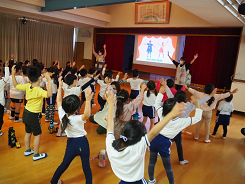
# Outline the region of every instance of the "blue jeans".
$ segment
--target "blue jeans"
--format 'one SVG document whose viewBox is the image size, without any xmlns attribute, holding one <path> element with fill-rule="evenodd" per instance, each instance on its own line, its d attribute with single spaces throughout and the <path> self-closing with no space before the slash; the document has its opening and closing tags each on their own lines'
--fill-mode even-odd
<svg viewBox="0 0 245 184">
<path fill-rule="evenodd" d="M 164 167 L 169 181 L 169 184 L 174 184 L 174 178 L 173 171 L 171 165 L 170 156 L 161 156 Z M 155 165 L 157 160 L 158 154 L 159 153 L 150 151 L 150 159 L 148 169 L 149 178 L 150 180 L 154 180 L 154 173 Z"/>
<path fill-rule="evenodd" d="M 87 139 L 84 135 L 83 137 L 73 138 L 68 138 L 67 142 L 67 146 L 65 154 L 63 161 L 60 166 L 59 166 L 55 172 L 53 177 L 51 181 L 51 184 L 57 184 L 58 180 L 68 167 L 72 161 L 76 156 L 80 156 L 81 157 L 82 165 L 86 180 L 86 184 L 92 184 L 92 175 L 90 167 L 90 161 L 89 163 L 90 153 L 89 144 Z"/>
</svg>

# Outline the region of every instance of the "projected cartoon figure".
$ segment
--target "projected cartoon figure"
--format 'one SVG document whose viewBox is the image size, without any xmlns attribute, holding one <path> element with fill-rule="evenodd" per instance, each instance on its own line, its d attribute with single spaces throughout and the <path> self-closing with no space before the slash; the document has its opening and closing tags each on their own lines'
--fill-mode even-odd
<svg viewBox="0 0 245 184">
<path fill-rule="evenodd" d="M 157 45 L 160 45 L 159 54 L 158 58 L 160 58 L 161 53 L 163 57 L 164 60 L 164 48 L 168 42 L 168 40 L 164 45 L 163 41 L 162 44 L 157 43 L 159 44 Z"/>
<path fill-rule="evenodd" d="M 145 45 L 149 46 L 147 48 L 147 57 L 149 57 L 149 53 L 151 58 L 152 48 L 154 46 L 151 42 L 151 40 L 148 41 L 150 42 Z"/>
</svg>

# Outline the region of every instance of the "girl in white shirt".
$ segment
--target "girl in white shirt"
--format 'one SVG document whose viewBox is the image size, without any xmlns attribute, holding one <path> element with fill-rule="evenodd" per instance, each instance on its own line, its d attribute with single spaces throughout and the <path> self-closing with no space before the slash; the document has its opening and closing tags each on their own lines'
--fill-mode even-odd
<svg viewBox="0 0 245 184">
<path fill-rule="evenodd" d="M 62 126 L 65 130 L 68 138 L 67 143 L 65 155 L 63 161 L 56 171 L 51 181 L 51 184 L 61 184 L 64 182 L 59 179 L 68 167 L 72 161 L 76 156 L 80 156 L 82 161 L 82 165 L 86 180 L 86 184 L 92 184 L 92 175 L 89 162 L 90 152 L 89 145 L 88 141 L 86 137 L 87 132 L 84 129 L 84 124 L 89 117 L 91 112 L 91 104 L 92 95 L 91 90 L 86 91 L 85 96 L 86 94 L 86 101 L 84 113 L 83 115 L 75 115 L 75 112 L 79 110 L 80 106 L 80 101 L 78 96 L 74 95 L 70 95 L 66 97 L 62 100 L 62 87 L 63 83 L 60 76 L 59 81 L 59 86 L 57 98 L 57 104 L 59 117 L 61 122 L 62 122 Z"/>
<path fill-rule="evenodd" d="M 165 118 L 152 128 L 148 134 L 146 134 L 146 130 L 144 125 L 140 122 L 136 120 L 131 120 L 125 124 L 124 128 L 121 130 L 121 134 L 119 139 L 115 139 L 114 134 L 114 130 L 113 109 L 115 101 L 115 97 L 111 91 L 106 92 L 106 98 L 109 106 L 108 111 L 108 119 L 106 144 L 106 148 L 111 165 L 113 171 L 118 178 L 121 179 L 120 184 L 132 183 L 137 184 L 147 184 L 147 182 L 144 178 L 144 174 L 145 156 L 146 148 L 150 145 L 150 141 L 156 136 L 158 135 L 161 130 L 171 119 L 179 116 L 186 105 L 180 104 L 176 105 L 173 109 Z"/>
<path fill-rule="evenodd" d="M 155 121 L 155 107 L 154 107 L 157 94 L 156 86 L 154 81 L 149 81 L 147 84 L 147 86 L 148 90 L 144 92 L 144 97 L 142 109 L 143 117 L 143 121 L 141 122 L 145 125 L 149 116 L 151 124 L 150 127 L 151 130 L 154 125 Z"/>
</svg>

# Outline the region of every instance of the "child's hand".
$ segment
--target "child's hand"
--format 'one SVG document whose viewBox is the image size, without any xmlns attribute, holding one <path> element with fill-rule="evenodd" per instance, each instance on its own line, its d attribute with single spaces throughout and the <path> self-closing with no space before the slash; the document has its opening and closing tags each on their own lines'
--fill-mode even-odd
<svg viewBox="0 0 245 184">
<path fill-rule="evenodd" d="M 104 68 L 107 68 L 107 64 L 106 65 L 105 63 Z"/>
<path fill-rule="evenodd" d="M 161 93 L 162 94 L 166 92 L 166 87 L 165 86 L 161 86 L 160 91 L 159 89 L 159 93 Z"/>
<path fill-rule="evenodd" d="M 106 48 L 106 44 L 104 44 L 103 46 L 104 50 Z"/>
<path fill-rule="evenodd" d="M 94 81 L 95 80 L 101 75 L 99 73 L 98 75 L 94 77 Z"/>
<path fill-rule="evenodd" d="M 93 93 L 91 89 L 89 89 L 85 91 L 85 93 L 86 101 L 87 101 L 91 102 L 93 95 Z"/>
<path fill-rule="evenodd" d="M 213 97 L 217 92 L 217 88 L 215 88 L 210 95 L 210 97 Z"/>
<path fill-rule="evenodd" d="M 230 94 L 234 94 L 238 92 L 238 88 L 237 88 L 231 92 L 230 93 Z"/>
<path fill-rule="evenodd" d="M 47 80 L 47 81 L 51 79 L 50 76 L 51 75 L 47 72 L 45 72 L 44 75 Z"/>
<path fill-rule="evenodd" d="M 11 74 L 12 72 L 12 75 L 15 75 L 16 71 L 16 65 L 13 65 L 12 70 Z"/>
<path fill-rule="evenodd" d="M 93 74 L 94 76 L 97 72 L 97 69 Z"/>
<path fill-rule="evenodd" d="M 165 81 L 162 77 L 160 81 L 161 85 L 166 86 L 167 86 L 167 84 L 166 79 Z"/>
<path fill-rule="evenodd" d="M 171 117 L 174 118 L 175 118 L 184 113 L 186 112 L 184 111 L 186 107 L 186 104 L 184 102 L 180 103 L 176 102 L 175 106 L 173 108 L 170 113 Z"/>
<path fill-rule="evenodd" d="M 117 75 L 120 75 L 122 73 L 120 72 L 119 71 Z"/>
<path fill-rule="evenodd" d="M 8 59 L 5 63 L 5 67 L 8 67 L 9 65 L 9 61 Z"/>
<path fill-rule="evenodd" d="M 79 70 L 79 71 L 84 68 L 85 68 L 85 65 L 82 65 Z"/>
<path fill-rule="evenodd" d="M 108 104 L 114 104 L 114 103 L 116 99 L 116 95 L 114 95 L 113 91 L 110 90 L 106 92 L 105 95 L 106 101 L 107 99 Z"/>
<path fill-rule="evenodd" d="M 72 66 L 73 68 L 76 64 L 76 61 L 74 61 Z"/>
<path fill-rule="evenodd" d="M 61 75 L 58 80 L 59 84 L 59 87 L 62 87 L 63 86 L 63 82 L 62 77 Z"/>
<path fill-rule="evenodd" d="M 197 59 L 198 58 L 198 54 L 195 54 L 194 57 L 194 59 Z"/>
<path fill-rule="evenodd" d="M 121 80 L 126 80 L 128 76 L 127 72 L 126 74 L 125 72 L 124 78 Z"/>
<path fill-rule="evenodd" d="M 199 107 L 199 103 L 197 98 L 193 95 L 192 97 L 191 95 L 191 100 L 189 101 L 197 107 L 198 105 Z"/>
<path fill-rule="evenodd" d="M 147 86 L 144 82 L 141 86 L 141 91 L 144 91 L 147 87 Z"/>
</svg>

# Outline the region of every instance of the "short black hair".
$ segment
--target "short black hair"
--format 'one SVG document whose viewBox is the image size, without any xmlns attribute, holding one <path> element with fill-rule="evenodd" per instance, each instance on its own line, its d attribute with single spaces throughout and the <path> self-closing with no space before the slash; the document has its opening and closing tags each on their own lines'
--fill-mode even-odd
<svg viewBox="0 0 245 184">
<path fill-rule="evenodd" d="M 74 67 L 70 70 L 71 74 L 76 74 L 78 70 L 77 71 L 77 67 Z"/>
<path fill-rule="evenodd" d="M 185 92 L 181 90 L 180 90 L 175 93 L 174 97 L 178 103 L 185 102 L 186 104 L 187 96 Z"/>
<path fill-rule="evenodd" d="M 110 69 L 106 71 L 106 73 L 110 73 L 113 74 L 113 71 Z"/>
<path fill-rule="evenodd" d="M 86 69 L 81 69 L 80 71 L 80 75 L 83 77 L 87 75 L 87 73 L 88 73 Z"/>
<path fill-rule="evenodd" d="M 229 97 L 225 98 L 226 102 L 231 102 L 233 98 L 233 94 L 232 93 Z"/>
<path fill-rule="evenodd" d="M 31 61 L 27 60 L 23 63 L 26 65 Z"/>
<path fill-rule="evenodd" d="M 167 79 L 167 85 L 170 89 L 171 88 L 174 86 L 174 81 L 171 79 Z"/>
<path fill-rule="evenodd" d="M 70 86 L 71 85 L 73 84 L 74 80 L 78 80 L 77 79 L 76 75 L 72 74 L 70 74 L 66 76 L 65 79 L 66 84 Z"/>
<path fill-rule="evenodd" d="M 26 75 L 27 74 L 27 70 L 28 66 L 23 66 L 22 69 L 23 74 Z"/>
<path fill-rule="evenodd" d="M 133 77 L 135 77 L 139 76 L 139 71 L 136 69 L 134 69 L 133 72 Z"/>
<path fill-rule="evenodd" d="M 37 82 L 40 76 L 41 76 L 41 72 L 40 68 L 39 68 L 35 66 L 31 66 L 27 68 L 27 72 L 29 80 L 32 82 Z"/>
<path fill-rule="evenodd" d="M 32 60 L 33 66 L 35 66 L 39 63 L 37 59 L 34 59 Z"/>
<path fill-rule="evenodd" d="M 22 62 L 18 62 L 16 65 L 16 73 L 22 69 L 22 65 L 23 63 Z"/>
<path fill-rule="evenodd" d="M 165 99 L 163 106 L 163 110 L 162 115 L 165 116 L 170 112 L 171 112 L 171 111 L 175 105 L 176 103 L 176 99 L 174 98 L 170 98 L 166 100 Z"/>
<path fill-rule="evenodd" d="M 109 79 L 112 79 L 112 74 L 107 72 L 104 74 L 104 80 L 107 76 Z"/>
<path fill-rule="evenodd" d="M 42 63 L 38 63 L 38 64 L 32 66 L 37 66 L 40 70 L 41 72 L 44 68 L 44 65 Z"/>
<path fill-rule="evenodd" d="M 186 57 L 181 57 L 180 60 L 183 60 L 185 62 L 186 61 Z"/>
<path fill-rule="evenodd" d="M 88 71 L 89 74 L 92 74 L 96 71 L 95 68 L 90 68 Z"/>
</svg>

